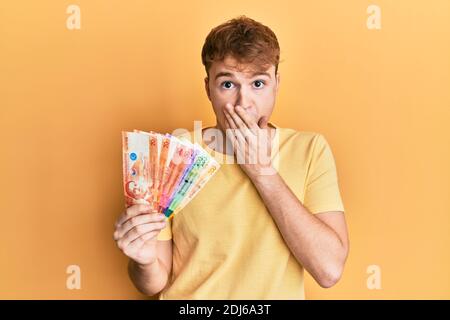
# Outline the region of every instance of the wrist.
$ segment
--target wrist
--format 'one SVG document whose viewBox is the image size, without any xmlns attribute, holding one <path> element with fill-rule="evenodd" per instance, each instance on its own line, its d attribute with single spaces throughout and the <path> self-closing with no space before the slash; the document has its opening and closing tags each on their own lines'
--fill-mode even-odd
<svg viewBox="0 0 450 320">
<path fill-rule="evenodd" d="M 278 173 L 272 168 L 266 168 L 268 169 L 264 169 L 256 174 L 252 175 L 250 178 L 255 185 L 256 186 L 265 186 L 269 184 L 279 177 Z"/>
</svg>

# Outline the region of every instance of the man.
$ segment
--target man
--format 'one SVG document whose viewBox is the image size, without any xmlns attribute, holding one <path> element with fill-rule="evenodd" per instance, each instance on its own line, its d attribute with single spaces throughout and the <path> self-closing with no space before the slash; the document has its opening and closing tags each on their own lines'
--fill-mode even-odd
<svg viewBox="0 0 450 320">
<path fill-rule="evenodd" d="M 130 258 L 129 273 L 134 284 L 143 293 L 152 296 L 158 294 L 160 299 L 304 299 L 304 268 L 308 271 L 322 287 L 331 287 L 340 279 L 348 253 L 348 238 L 343 206 L 339 191 L 335 163 L 328 143 L 321 134 L 297 131 L 278 127 L 269 121 L 275 102 L 280 83 L 278 68 L 280 50 L 276 36 L 269 28 L 247 17 L 239 17 L 214 28 L 207 37 L 202 52 L 202 60 L 206 70 L 205 89 L 216 116 L 216 127 L 202 129 L 202 145 L 215 156 L 231 154 L 244 160 L 237 163 L 224 163 L 203 190 L 179 213 L 170 221 L 165 221 L 163 215 L 149 212 L 149 208 L 141 205 L 128 208 L 117 221 L 114 236 L 119 247 Z M 269 161 L 247 161 L 258 149 L 269 155 Z"/>
</svg>

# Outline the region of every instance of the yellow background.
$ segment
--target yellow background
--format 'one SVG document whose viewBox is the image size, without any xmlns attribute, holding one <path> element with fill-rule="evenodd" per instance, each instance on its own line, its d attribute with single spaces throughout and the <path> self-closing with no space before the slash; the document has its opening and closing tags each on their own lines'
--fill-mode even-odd
<svg viewBox="0 0 450 320">
<path fill-rule="evenodd" d="M 78 299 L 83 298 L 144 298 L 133 287 L 126 273 L 126 257 L 116 248 L 112 238 L 113 223 L 123 208 L 120 130 L 138 129 L 171 132 L 177 128 L 193 129 L 193 120 L 202 120 L 204 125 L 214 124 L 214 115 L 203 89 L 204 70 L 199 57 L 204 39 L 211 28 L 237 15 L 245 14 L 271 27 L 277 35 L 281 46 L 281 89 L 272 120 L 280 126 L 323 133 L 330 144 L 335 156 L 351 239 L 351 250 L 343 278 L 333 289 L 322 289 L 307 277 L 306 294 L 309 299 L 349 298 L 364 299 L 427 298 L 450 298 L 450 147 L 450 1 L 333 1 L 120 1 L 116 0 L 30 1 L 9 0 L 0 2 L 0 114 L 1 164 L 0 298 Z M 81 266 L 81 290 L 66 290 L 66 267 L 73 264 Z M 81 30 L 66 29 L 67 6 L 75 3 L 81 8 Z M 381 7 L 381 31 L 366 28 L 367 8 L 371 3 Z M 366 286 L 368 265 L 378 265 L 381 269 L 381 290 L 369 290 Z"/>
</svg>

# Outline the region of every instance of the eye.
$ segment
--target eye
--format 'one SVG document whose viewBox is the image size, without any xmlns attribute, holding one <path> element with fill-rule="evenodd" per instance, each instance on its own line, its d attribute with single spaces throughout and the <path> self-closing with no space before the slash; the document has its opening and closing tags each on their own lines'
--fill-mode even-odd
<svg viewBox="0 0 450 320">
<path fill-rule="evenodd" d="M 255 88 L 259 89 L 263 88 L 265 84 L 264 81 L 260 80 L 256 80 L 255 82 L 254 80 L 254 84 L 253 82 Z"/>
<path fill-rule="evenodd" d="M 230 81 L 225 81 L 221 83 L 222 88 L 229 89 L 233 88 L 234 86 L 234 84 Z"/>
</svg>

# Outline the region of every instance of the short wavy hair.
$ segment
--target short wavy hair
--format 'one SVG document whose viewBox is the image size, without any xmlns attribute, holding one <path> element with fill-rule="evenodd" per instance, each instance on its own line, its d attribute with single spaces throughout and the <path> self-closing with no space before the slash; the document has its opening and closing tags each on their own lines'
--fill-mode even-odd
<svg viewBox="0 0 450 320">
<path fill-rule="evenodd" d="M 271 65 L 275 65 L 275 73 L 277 73 L 280 60 L 280 47 L 275 33 L 268 27 L 252 19 L 245 16 L 239 16 L 220 25 L 212 29 L 206 38 L 201 54 L 202 58 L 202 62 L 205 67 L 206 73 L 209 74 L 209 70 L 213 61 L 222 61 L 228 56 L 235 58 L 240 64 L 242 63 L 255 65 L 259 69 L 267 69 Z"/>
</svg>

